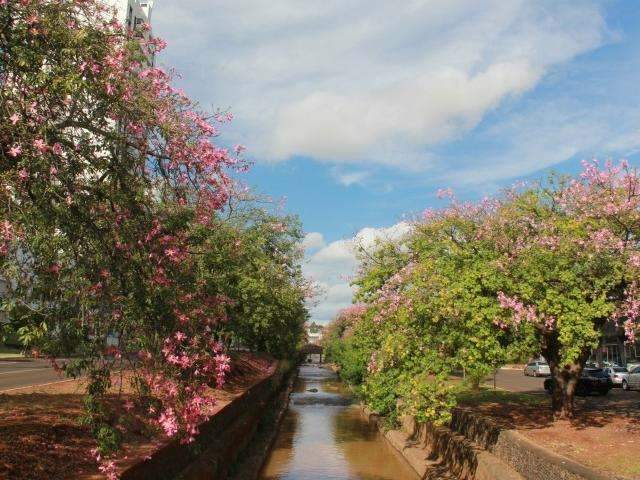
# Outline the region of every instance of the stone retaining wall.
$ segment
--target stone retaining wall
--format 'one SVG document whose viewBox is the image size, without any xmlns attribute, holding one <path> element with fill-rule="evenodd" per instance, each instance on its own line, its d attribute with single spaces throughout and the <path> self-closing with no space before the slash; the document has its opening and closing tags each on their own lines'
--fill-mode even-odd
<svg viewBox="0 0 640 480">
<path fill-rule="evenodd" d="M 456 408 L 453 413 L 451 428 L 464 436 L 499 458 L 521 474 L 524 478 L 532 480 L 617 480 L 622 478 L 609 475 L 604 475 L 572 460 L 557 454 L 535 443 L 514 430 L 501 429 L 498 425 L 489 418 L 483 417 L 462 408 Z"/>
<path fill-rule="evenodd" d="M 622 478 L 598 473 L 583 465 L 546 449 L 513 430 L 502 429 L 490 419 L 461 408 L 455 408 L 450 427 L 437 427 L 431 424 L 417 424 L 412 416 L 403 417 L 400 430 L 385 430 L 380 427 L 381 431 L 390 444 L 401 453 L 422 479 L 491 480 L 625 480 Z M 371 421 L 381 425 L 378 417 L 363 406 L 363 412 Z"/>
<path fill-rule="evenodd" d="M 291 373 L 285 385 L 280 392 L 272 401 L 271 406 L 267 408 L 266 416 L 263 416 L 258 426 L 258 430 L 252 440 L 250 445 L 243 451 L 241 457 L 233 468 L 233 473 L 229 476 L 227 480 L 257 480 L 260 472 L 276 440 L 280 426 L 288 408 L 289 402 L 289 396 L 293 389 L 294 383 L 297 375 Z"/>
<path fill-rule="evenodd" d="M 442 479 L 461 480 L 522 480 L 524 478 L 499 459 L 459 433 L 445 427 L 438 427 L 431 424 L 418 424 L 410 415 L 402 418 L 402 428 L 398 430 L 386 430 L 381 427 L 376 415 L 364 410 L 370 421 L 376 421 L 383 434 L 393 447 L 397 449 L 419 475 L 421 479 L 430 480 Z"/>
<path fill-rule="evenodd" d="M 288 384 L 292 371 L 288 363 L 281 363 L 273 374 L 252 387 L 224 407 L 200 427 L 200 433 L 192 444 L 184 445 L 174 440 L 154 452 L 150 459 L 136 464 L 124 471 L 121 476 L 122 480 L 177 480 L 225 480 L 239 456 L 253 439 L 260 421 L 276 399 L 281 398 L 282 389 Z"/>
</svg>

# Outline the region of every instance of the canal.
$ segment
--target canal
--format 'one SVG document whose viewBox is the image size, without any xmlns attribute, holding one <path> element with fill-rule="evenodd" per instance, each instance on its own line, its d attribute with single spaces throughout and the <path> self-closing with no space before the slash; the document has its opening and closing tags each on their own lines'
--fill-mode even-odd
<svg viewBox="0 0 640 480">
<path fill-rule="evenodd" d="M 274 446 L 260 476 L 262 480 L 417 480 L 418 476 L 397 452 L 387 443 L 374 426 L 370 425 L 361 415 L 357 406 L 351 404 L 348 392 L 331 371 L 317 366 L 301 366 L 294 391 L 291 396 L 290 406 L 283 421 Z"/>
</svg>

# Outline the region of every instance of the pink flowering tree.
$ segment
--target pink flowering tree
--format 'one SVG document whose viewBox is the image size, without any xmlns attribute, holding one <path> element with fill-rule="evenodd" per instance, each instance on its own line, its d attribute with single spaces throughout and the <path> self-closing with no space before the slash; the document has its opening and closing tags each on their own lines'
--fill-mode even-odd
<svg viewBox="0 0 640 480">
<path fill-rule="evenodd" d="M 526 349 L 526 332 L 516 332 L 498 329 L 493 320 L 502 313 L 495 293 L 508 284 L 506 275 L 499 268 L 497 252 L 493 240 L 484 235 L 484 224 L 495 215 L 502 202 L 486 200 L 477 204 L 460 202 L 452 199 L 449 207 L 425 212 L 414 224 L 402 250 L 408 261 L 389 277 L 371 298 L 370 303 L 380 339 L 379 347 L 371 354 L 367 392 L 374 398 L 388 396 L 387 390 L 393 391 L 400 408 L 388 403 L 389 410 L 409 413 L 421 420 L 445 422 L 450 418 L 450 410 L 455 401 L 455 389 L 449 381 L 452 375 L 462 375 L 472 390 L 476 390 L 486 376 L 518 353 L 515 345 Z M 375 272 L 375 267 L 366 271 L 367 276 Z"/>
<path fill-rule="evenodd" d="M 444 421 L 453 400 L 447 379 L 457 372 L 463 372 L 475 388 L 492 371 L 505 362 L 542 354 L 551 366 L 553 381 L 552 407 L 557 418 L 571 418 L 574 414 L 574 397 L 583 366 L 598 345 L 607 325 L 613 324 L 630 343 L 636 340 L 640 310 L 638 297 L 640 201 L 638 189 L 640 175 L 624 163 L 600 165 L 587 162 L 579 178 L 554 178 L 544 185 L 522 185 L 505 192 L 499 198 L 473 203 L 457 202 L 449 190 L 440 192 L 451 199 L 450 207 L 426 211 L 400 247 L 388 244 L 365 256 L 354 284 L 359 288 L 355 297 L 366 305 L 354 326 L 347 329 L 339 316 L 332 329 L 343 333 L 330 345 L 343 369 L 360 388 L 367 402 L 389 416 L 406 410 L 425 420 Z"/>
<path fill-rule="evenodd" d="M 205 259 L 234 189 L 229 172 L 246 168 L 239 156 L 242 146 L 231 152 L 215 143 L 220 125 L 231 119 L 225 112 L 208 115 L 171 84 L 171 74 L 152 66 L 151 58 L 165 46 L 161 40 L 147 37 L 144 25 L 137 31 L 128 31 L 114 19 L 112 12 L 99 0 L 0 0 L 0 276 L 8 281 L 9 289 L 1 304 L 22 339 L 50 356 L 74 355 L 75 359 L 62 367 L 68 375 L 88 375 L 88 419 L 99 442 L 98 454 L 102 460 L 117 448 L 121 429 L 104 400 L 112 384 L 114 370 L 126 370 L 139 397 L 126 408 L 144 410 L 168 435 L 191 441 L 213 405 L 207 389 L 221 386 L 230 367 L 225 345 L 230 315 L 239 304 L 228 295 L 237 291 L 223 285 L 211 275 L 211 267 L 227 264 Z M 300 275 L 290 250 L 271 257 L 266 269 L 278 263 L 283 285 Z M 273 219 L 275 238 L 260 245 L 264 249 L 294 244 L 288 227 Z M 303 323 L 305 313 L 298 285 L 289 292 L 289 304 L 298 307 L 289 324 Z M 220 242 L 230 241 L 232 251 L 238 238 L 218 236 Z M 276 319 L 280 305 L 272 303 L 271 319 Z M 108 462 L 102 466 L 111 476 L 113 464 Z M 292 339 L 300 329 L 290 328 Z"/>
<path fill-rule="evenodd" d="M 637 245 L 638 205 L 638 173 L 623 163 L 617 167 L 609 163 L 602 169 L 595 162 L 586 164 L 580 178 L 555 181 L 545 187 L 527 189 L 502 208 L 487 229 L 487 235 L 492 238 L 501 254 L 501 267 L 511 280 L 505 291 L 498 291 L 498 300 L 505 315 L 497 317 L 496 324 L 503 329 L 517 329 L 527 325 L 534 327 L 540 351 L 550 364 L 554 381 L 552 405 L 557 418 L 571 418 L 574 413 L 574 397 L 579 377 L 585 362 L 598 345 L 606 323 L 613 323 L 623 329 L 628 342 L 634 341 L 637 328 L 637 283 L 639 250 Z"/>
</svg>

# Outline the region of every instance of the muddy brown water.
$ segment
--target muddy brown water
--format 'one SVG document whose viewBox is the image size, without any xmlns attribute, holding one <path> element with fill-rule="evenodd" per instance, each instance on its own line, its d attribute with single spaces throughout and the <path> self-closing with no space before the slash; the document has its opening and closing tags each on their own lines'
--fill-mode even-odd
<svg viewBox="0 0 640 480">
<path fill-rule="evenodd" d="M 324 368 L 307 365 L 300 367 L 298 379 L 287 411 L 274 446 L 260 476 L 260 480 L 418 480 L 418 476 L 399 454 L 382 437 L 375 426 L 370 425 L 361 415 L 357 406 L 350 403 L 349 395 L 334 373 Z"/>
</svg>

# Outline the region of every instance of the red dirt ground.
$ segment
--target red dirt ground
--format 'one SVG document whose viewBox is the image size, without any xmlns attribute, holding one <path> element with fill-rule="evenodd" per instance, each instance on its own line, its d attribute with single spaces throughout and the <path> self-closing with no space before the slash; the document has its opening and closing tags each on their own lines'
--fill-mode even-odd
<svg viewBox="0 0 640 480">
<path fill-rule="evenodd" d="M 537 401 L 519 402 L 489 402 L 474 406 L 474 410 L 482 412 L 496 420 L 506 428 L 513 428 L 542 446 L 556 453 L 572 459 L 604 474 L 612 474 L 635 480 L 640 479 L 640 460 L 637 454 L 640 448 L 640 392 L 629 392 L 625 396 L 577 398 L 577 413 L 573 421 L 554 421 L 551 410 L 548 396 L 541 395 Z"/>
<path fill-rule="evenodd" d="M 83 412 L 83 381 L 71 381 L 40 387 L 28 387 L 0 395 L 0 480 L 60 480 L 72 478 L 104 478 L 99 472 L 90 452 L 95 446 L 89 427 L 80 424 L 79 419 Z M 223 390 L 211 390 L 218 401 L 213 414 L 235 397 L 274 371 L 275 364 L 271 358 L 240 354 L 233 356 L 233 369 Z M 117 465 L 126 466 L 151 453 L 167 439 L 160 436 L 152 440 L 139 434 L 129 432 L 124 440 L 124 453 Z"/>
</svg>

